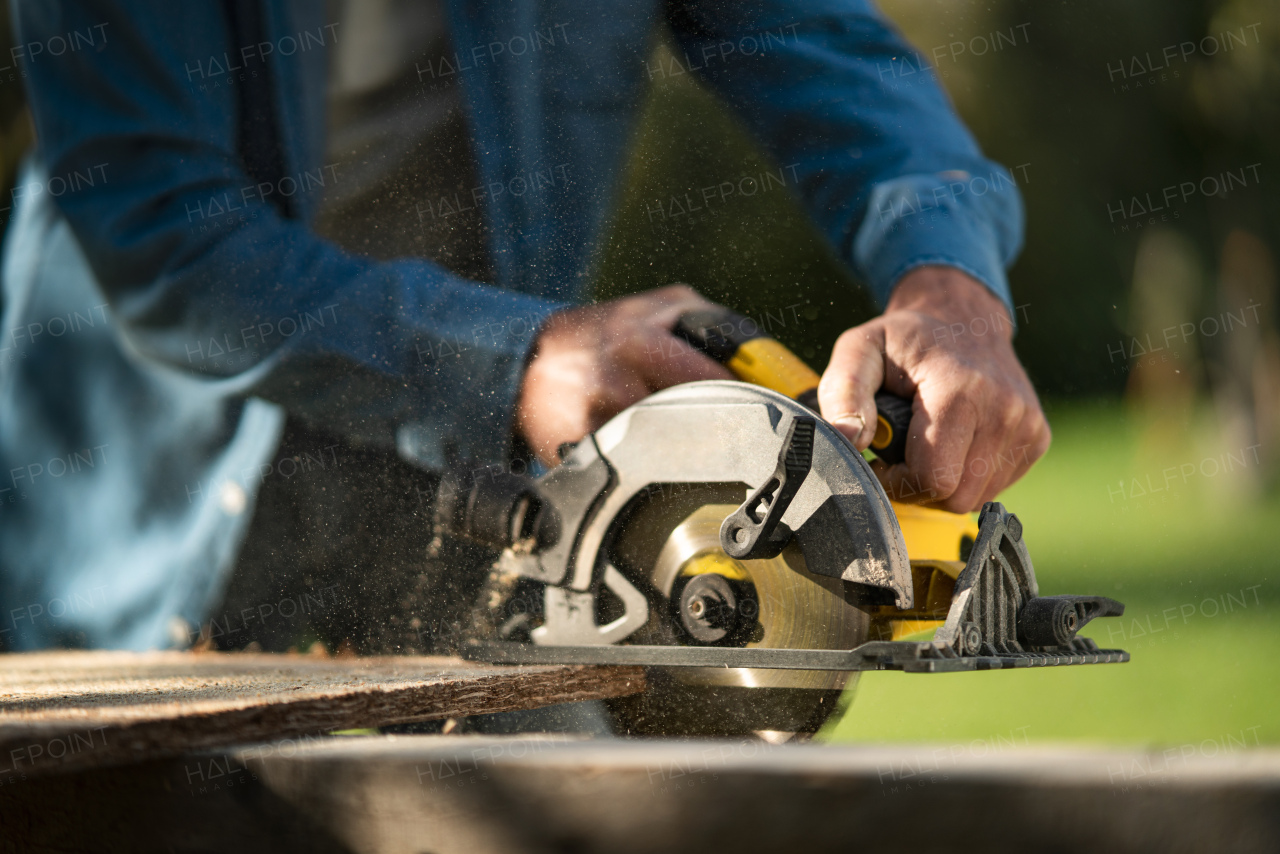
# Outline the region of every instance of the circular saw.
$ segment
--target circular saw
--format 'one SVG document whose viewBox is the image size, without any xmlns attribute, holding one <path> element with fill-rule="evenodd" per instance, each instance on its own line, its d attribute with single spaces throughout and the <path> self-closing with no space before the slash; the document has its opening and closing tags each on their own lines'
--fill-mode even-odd
<svg viewBox="0 0 1280 854">
<path fill-rule="evenodd" d="M 1040 597 L 1019 520 L 997 503 L 987 504 L 979 519 L 890 502 L 862 454 L 816 413 L 817 375 L 774 339 L 742 333 L 741 317 L 719 310 L 682 317 L 677 333 L 751 382 L 699 381 L 658 392 L 619 414 L 595 433 L 561 451 L 561 464 L 535 481 L 486 469 L 445 476 L 435 508 L 439 527 L 505 548 L 495 572 L 509 590 L 524 589 L 519 609 L 505 611 L 499 596 L 489 631 L 464 647 L 465 656 L 497 663 L 629 664 L 649 666 L 648 690 L 611 703 L 622 731 L 640 734 L 812 733 L 838 708 L 840 696 L 863 669 L 928 672 L 1126 661 L 1127 652 L 1101 649 L 1076 633 L 1090 618 L 1122 614 L 1121 603 L 1094 596 Z M 875 453 L 890 462 L 901 458 L 910 419 L 910 404 L 881 393 Z"/>
</svg>

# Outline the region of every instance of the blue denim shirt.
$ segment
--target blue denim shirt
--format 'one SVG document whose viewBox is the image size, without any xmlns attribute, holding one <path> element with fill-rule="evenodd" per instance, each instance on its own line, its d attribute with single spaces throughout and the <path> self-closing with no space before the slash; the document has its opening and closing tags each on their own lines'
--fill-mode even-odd
<svg viewBox="0 0 1280 854">
<path fill-rule="evenodd" d="M 874 7 L 861 0 L 764 0 L 448 2 L 455 57 L 441 73 L 459 74 L 483 182 L 495 186 L 571 164 L 553 190 L 485 196 L 496 282 L 469 282 L 421 258 L 379 262 L 345 253 L 308 228 L 322 188 L 326 46 L 342 37 L 316 0 L 260 0 L 257 38 L 230 24 L 226 3 L 163 0 L 15 0 L 13 13 L 38 143 L 19 180 L 4 251 L 0 365 L 0 640 L 17 650 L 64 644 L 143 649 L 180 644 L 216 603 L 247 527 L 261 470 L 276 448 L 286 412 L 434 468 L 449 446 L 480 463 L 505 459 L 522 366 L 541 318 L 586 294 L 593 256 L 654 65 L 652 51 L 660 22 L 672 32 L 677 49 L 660 73 L 693 73 L 729 105 L 779 163 L 794 164 L 795 189 L 821 231 L 882 303 L 901 274 L 921 264 L 948 264 L 967 271 L 1009 303 L 1005 269 L 1021 246 L 1021 202 L 1008 172 L 983 157 L 925 68 L 911 87 L 890 85 L 921 62 Z M 275 133 L 274 159 L 253 158 L 252 146 Z M 268 113 L 245 110 L 252 91 L 267 93 Z"/>
</svg>

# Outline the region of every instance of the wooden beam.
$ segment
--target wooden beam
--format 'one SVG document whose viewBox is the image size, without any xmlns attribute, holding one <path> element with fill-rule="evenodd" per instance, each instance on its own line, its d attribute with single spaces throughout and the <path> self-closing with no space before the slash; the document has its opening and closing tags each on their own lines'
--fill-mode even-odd
<svg viewBox="0 0 1280 854">
<path fill-rule="evenodd" d="M 585 739 L 452 735 L 334 738 L 284 745 L 258 745 L 167 762 L 54 776 L 0 787 L 1 844 L 25 851 L 112 850 L 214 850 L 250 854 L 275 851 L 464 854 L 565 851 L 772 854 L 795 851 L 1024 853 L 1030 851 L 1185 852 L 1218 851 L 1272 853 L 1280 848 L 1280 750 L 1250 749 L 1205 756 L 1198 748 L 1151 752 L 995 747 L 978 756 L 969 746 L 772 746 L 756 741 Z"/>
<path fill-rule="evenodd" d="M 638 693 L 645 685 L 640 668 L 554 666 L 512 667 L 485 665 L 444 657 L 397 657 L 333 659 L 253 654 L 161 652 L 47 652 L 0 656 L 0 786 L 7 777 L 146 760 L 223 746 L 338 730 L 529 708 Z"/>
</svg>

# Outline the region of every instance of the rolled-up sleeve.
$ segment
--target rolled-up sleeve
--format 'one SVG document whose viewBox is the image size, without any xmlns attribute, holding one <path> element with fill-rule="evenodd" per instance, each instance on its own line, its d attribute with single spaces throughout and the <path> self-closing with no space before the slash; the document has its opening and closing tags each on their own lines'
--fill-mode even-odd
<svg viewBox="0 0 1280 854">
<path fill-rule="evenodd" d="M 677 48 L 671 71 L 695 72 L 725 99 L 796 184 L 803 204 L 825 235 L 883 305 L 900 277 L 915 267 L 936 263 L 957 267 L 982 282 L 1014 312 L 1006 272 L 1021 247 L 1023 211 L 1017 184 L 1007 169 L 985 158 L 949 103 L 926 60 L 914 51 L 871 3 L 864 0 L 678 0 L 668 10 Z"/>
<path fill-rule="evenodd" d="M 541 321 L 560 304 L 463 279 L 422 258 L 380 262 L 344 252 L 283 212 L 255 184 L 241 159 L 239 87 L 192 81 L 191 66 L 235 55 L 222 3 L 175 4 L 167 0 L 34 0 L 16 3 L 15 18 L 22 43 L 45 43 L 61 34 L 96 31 L 104 36 L 97 46 L 27 62 L 27 83 L 38 139 L 37 156 L 51 187 L 58 178 L 69 180 L 57 200 L 104 291 L 128 352 L 157 368 L 198 375 L 233 394 L 266 398 L 302 419 L 368 443 L 392 447 L 427 466 L 439 466 L 448 453 L 486 462 L 502 460 L 509 451 L 513 411 L 526 358 Z M 290 175 L 299 182 L 330 177 L 318 164 L 290 163 Z M 285 140 L 298 129 L 280 128 Z"/>
</svg>

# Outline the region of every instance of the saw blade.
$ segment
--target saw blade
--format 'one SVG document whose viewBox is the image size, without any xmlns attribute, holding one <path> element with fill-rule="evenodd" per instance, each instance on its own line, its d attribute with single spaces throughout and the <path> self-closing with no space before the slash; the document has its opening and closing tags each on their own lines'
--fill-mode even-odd
<svg viewBox="0 0 1280 854">
<path fill-rule="evenodd" d="M 629 642 L 647 644 L 700 644 L 680 622 L 680 591 L 696 574 L 720 574 L 749 601 L 740 602 L 754 619 L 748 630 L 723 640 L 731 645 L 802 649 L 852 649 L 869 638 L 869 612 L 848 601 L 842 580 L 807 572 L 802 543 L 795 539 L 779 556 L 771 559 L 734 561 L 720 549 L 719 527 L 745 497 L 742 484 L 682 484 L 658 489 L 630 512 L 612 550 L 616 561 L 632 579 L 644 582 L 652 604 L 650 620 Z M 647 694 L 612 704 L 623 728 L 632 733 L 733 734 L 763 731 L 813 732 L 837 709 L 841 691 L 857 680 L 857 673 L 733 668 L 674 668 L 653 673 Z"/>
</svg>

